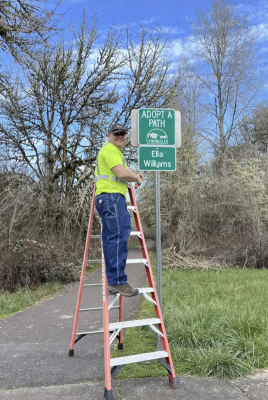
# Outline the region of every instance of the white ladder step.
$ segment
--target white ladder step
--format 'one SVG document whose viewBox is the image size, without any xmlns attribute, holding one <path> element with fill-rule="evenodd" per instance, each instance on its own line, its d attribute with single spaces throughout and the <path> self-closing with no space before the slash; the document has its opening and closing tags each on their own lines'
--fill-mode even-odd
<svg viewBox="0 0 268 400">
<path fill-rule="evenodd" d="M 141 232 L 139 231 L 132 231 L 130 234 L 130 236 L 137 236 L 141 238 Z"/>
<path fill-rule="evenodd" d="M 127 259 L 126 261 L 126 265 L 127 264 L 142 263 L 147 264 L 147 259 Z"/>
<path fill-rule="evenodd" d="M 151 287 L 148 287 L 144 288 L 138 288 L 140 294 L 145 293 L 155 292 L 153 291 L 155 290 Z M 89 287 L 94 286 L 92 287 L 97 286 L 102 286 L 102 283 L 96 283 L 94 284 L 83 284 L 83 287 Z"/>
<path fill-rule="evenodd" d="M 151 287 L 148 287 L 144 288 L 138 288 L 140 294 L 141 293 L 149 293 L 154 292 L 154 289 Z"/>
<path fill-rule="evenodd" d="M 83 308 L 79 309 L 80 312 L 91 311 L 103 310 L 103 307 L 96 307 L 94 308 Z M 118 309 L 121 307 L 117 306 L 113 306 L 108 309 Z"/>
<path fill-rule="evenodd" d="M 127 206 L 128 211 L 129 210 L 136 211 L 136 207 L 134 206 Z"/>
<path fill-rule="evenodd" d="M 82 335 L 95 334 L 103 333 L 104 332 L 103 329 L 101 330 L 94 331 L 82 332 L 76 333 L 76 336 Z"/>
<path fill-rule="evenodd" d="M 147 263 L 147 259 L 127 259 L 126 262 L 126 264 L 143 263 L 145 264 Z M 102 259 L 89 260 L 88 258 L 87 263 L 101 263 L 102 261 Z"/>
<path fill-rule="evenodd" d="M 83 287 L 98 286 L 102 286 L 102 283 L 97 283 L 93 284 L 83 284 Z"/>
<path fill-rule="evenodd" d="M 111 367 L 119 365 L 123 365 L 133 363 L 151 360 L 154 360 L 168 357 L 168 353 L 165 351 L 157 351 L 155 352 L 145 353 L 129 356 L 114 358 L 110 360 Z"/>
<path fill-rule="evenodd" d="M 133 327 L 144 326 L 158 324 L 162 321 L 158 318 L 151 318 L 149 319 L 134 320 L 130 321 L 114 322 L 109 324 L 109 329 L 110 331 L 115 330 L 119 328 L 123 329 L 126 328 Z"/>
</svg>

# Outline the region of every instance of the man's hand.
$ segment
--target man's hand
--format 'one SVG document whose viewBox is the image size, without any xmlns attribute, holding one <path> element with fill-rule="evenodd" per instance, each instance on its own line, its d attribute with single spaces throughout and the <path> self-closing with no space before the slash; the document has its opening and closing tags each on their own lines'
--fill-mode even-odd
<svg viewBox="0 0 268 400">
<path fill-rule="evenodd" d="M 142 174 L 137 174 L 131 171 L 121 164 L 112 168 L 113 173 L 119 178 L 127 182 L 137 182 L 138 187 L 142 183 L 144 178 Z"/>
<path fill-rule="evenodd" d="M 137 182 L 139 186 L 142 184 L 144 178 L 142 174 L 138 174 L 138 178 Z"/>
</svg>

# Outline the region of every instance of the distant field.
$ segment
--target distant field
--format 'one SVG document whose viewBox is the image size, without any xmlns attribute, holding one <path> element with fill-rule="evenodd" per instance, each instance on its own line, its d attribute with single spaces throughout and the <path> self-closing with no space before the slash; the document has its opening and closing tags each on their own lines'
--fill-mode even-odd
<svg viewBox="0 0 268 400">
<path fill-rule="evenodd" d="M 255 369 L 268 368 L 268 271 L 262 270 L 237 269 L 233 268 L 220 271 L 209 271 L 201 272 L 197 271 L 167 270 L 163 271 L 163 314 L 176 372 L 178 374 L 188 374 L 200 376 L 213 376 L 219 379 L 227 379 L 243 375 Z M 135 328 L 128 331 L 124 340 L 124 352 L 115 355 L 120 356 L 142 352 L 155 351 L 156 341 L 156 335 L 147 327 Z M 149 362 L 129 365 L 122 368 L 119 378 L 166 375 L 165 369 L 156 362 Z M 152 307 L 149 302 L 144 300 L 138 317 L 153 316 Z"/>
</svg>

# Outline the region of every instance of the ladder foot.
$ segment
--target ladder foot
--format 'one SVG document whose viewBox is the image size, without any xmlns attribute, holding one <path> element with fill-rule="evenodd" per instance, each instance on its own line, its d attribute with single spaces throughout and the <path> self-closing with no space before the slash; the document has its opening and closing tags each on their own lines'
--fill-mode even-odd
<svg viewBox="0 0 268 400">
<path fill-rule="evenodd" d="M 104 394 L 104 398 L 107 400 L 113 400 L 113 397 L 112 390 L 107 390 L 105 387 Z"/>
<path fill-rule="evenodd" d="M 179 382 L 178 377 L 174 376 L 176 377 L 173 377 L 169 376 L 169 382 L 172 388 L 175 389 L 179 388 Z"/>
<path fill-rule="evenodd" d="M 118 343 L 118 349 L 119 351 L 123 351 L 124 350 L 123 347 L 123 343 Z"/>
<path fill-rule="evenodd" d="M 74 349 L 70 349 L 68 353 L 69 358 L 70 357 L 74 357 Z"/>
</svg>

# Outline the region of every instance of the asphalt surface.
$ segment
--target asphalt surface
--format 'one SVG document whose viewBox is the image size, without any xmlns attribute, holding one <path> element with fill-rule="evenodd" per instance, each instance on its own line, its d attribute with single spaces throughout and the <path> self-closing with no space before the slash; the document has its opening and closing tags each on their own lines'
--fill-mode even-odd
<svg viewBox="0 0 268 400">
<path fill-rule="evenodd" d="M 69 358 L 68 354 L 71 338 L 78 289 L 78 285 L 52 298 L 41 302 L 0 322 L 0 343 L 1 347 L 0 370 L 0 400 L 96 400 L 103 399 L 104 389 L 103 340 L 102 334 L 86 336 L 75 345 L 75 357 Z M 153 378 L 130 380 L 122 380 L 113 386 L 113 400 L 153 399 L 158 400 L 169 399 L 194 400 L 268 400 L 268 371 L 263 371 L 252 376 L 231 382 L 219 381 L 189 377 L 179 377 L 179 388 L 175 390 L 168 385 L 168 378 Z M 89 313 L 80 313 L 78 331 L 102 329 L 102 310 Z M 81 307 L 102 307 L 101 292 L 100 287 L 84 288 Z M 145 287 L 145 269 L 143 265 L 129 264 L 127 270 L 130 284 L 137 287 Z M 128 299 L 124 297 L 124 320 L 133 319 L 135 311 L 139 308 L 141 296 Z M 91 283 L 101 283 L 101 271 L 97 271 L 86 280 Z M 141 258 L 141 254 L 137 249 L 129 252 L 130 258 Z M 118 317 L 118 311 L 114 310 L 110 314 L 111 321 L 116 321 Z"/>
<path fill-rule="evenodd" d="M 0 321 L 0 344 L 1 348 L 0 369 L 0 388 L 9 389 L 16 388 L 79 383 L 103 378 L 104 371 L 103 358 L 103 334 L 88 335 L 81 339 L 75 346 L 75 357 L 69 358 L 68 353 L 70 345 L 73 323 L 78 291 L 78 284 L 76 287 L 23 311 L 4 320 Z M 98 330 L 103 328 L 103 319 L 102 310 L 89 312 L 80 312 L 78 328 L 78 332 Z M 102 306 L 101 287 L 84 287 L 82 297 L 81 308 Z M 128 264 L 127 271 L 129 284 L 134 280 L 137 287 L 143 287 L 146 280 L 145 275 L 145 269 L 143 264 Z M 134 298 L 124 298 L 124 320 L 130 319 L 139 307 L 141 295 Z M 99 270 L 84 282 L 101 283 L 101 271 Z M 118 310 L 110 310 L 110 322 L 118 321 Z M 129 251 L 129 258 L 142 258 L 139 250 Z"/>
</svg>

